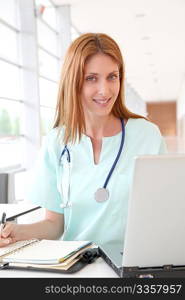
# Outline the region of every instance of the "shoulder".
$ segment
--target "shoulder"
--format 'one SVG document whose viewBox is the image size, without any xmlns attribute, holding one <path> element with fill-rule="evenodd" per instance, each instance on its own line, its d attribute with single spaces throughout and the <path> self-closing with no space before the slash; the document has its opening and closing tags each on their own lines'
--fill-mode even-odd
<svg viewBox="0 0 185 300">
<path fill-rule="evenodd" d="M 64 145 L 63 143 L 63 139 L 64 129 L 62 128 L 52 128 L 43 139 L 43 143 L 42 144 L 43 148 L 45 149 L 52 154 L 56 154 L 58 156 L 59 152 L 60 154 L 61 149 Z"/>
<path fill-rule="evenodd" d="M 162 135 L 158 126 L 152 122 L 148 120 L 142 118 L 138 118 L 136 119 L 130 118 L 127 123 L 126 128 L 127 141 L 128 141 L 134 145 L 135 149 L 139 149 L 139 153 L 142 154 L 152 154 L 167 153 L 167 149 L 165 141 L 163 136 Z"/>
<path fill-rule="evenodd" d="M 59 128 L 58 127 L 50 129 L 46 136 L 45 135 L 45 140 L 49 143 L 62 143 L 64 133 L 64 129 L 63 127 Z"/>
<path fill-rule="evenodd" d="M 150 135 L 158 137 L 161 137 L 161 133 L 159 128 L 157 125 L 150 121 L 143 118 L 139 118 L 135 119 L 134 118 L 130 118 L 127 122 L 127 124 L 126 128 L 128 129 L 130 135 L 130 133 L 136 134 L 138 133 L 141 135 Z"/>
</svg>

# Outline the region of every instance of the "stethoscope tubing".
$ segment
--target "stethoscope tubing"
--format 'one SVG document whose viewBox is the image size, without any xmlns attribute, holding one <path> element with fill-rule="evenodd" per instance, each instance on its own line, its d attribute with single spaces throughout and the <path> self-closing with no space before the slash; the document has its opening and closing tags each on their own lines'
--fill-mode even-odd
<svg viewBox="0 0 185 300">
<path fill-rule="evenodd" d="M 66 144 L 60 156 L 59 160 L 59 164 L 61 164 L 61 162 L 62 158 L 66 151 L 67 151 L 67 160 L 69 164 L 71 162 L 71 158 L 69 150 L 67 146 L 67 144 Z"/>
<path fill-rule="evenodd" d="M 120 118 L 122 127 L 122 136 L 120 145 L 118 153 L 114 162 L 111 168 L 103 186 L 103 187 L 105 190 L 107 186 L 113 172 L 115 168 L 120 156 L 123 149 L 125 138 L 125 131 L 124 120 Z M 67 159 L 69 166 L 69 172 L 71 172 L 71 157 L 70 152 L 66 144 L 60 156 L 59 160 L 59 164 L 61 164 L 62 158 L 65 153 L 66 151 L 67 153 Z M 61 206 L 64 207 L 62 208 L 71 208 L 72 204 L 69 200 L 69 197 L 67 197 L 67 202 Z M 68 229 L 70 220 L 71 218 L 72 210 L 70 209 L 69 218 L 68 222 L 65 227 L 64 233 L 66 233 Z M 69 183 L 68 183 L 69 185 L 71 184 Z M 70 178 L 70 173 L 69 176 Z"/>
<path fill-rule="evenodd" d="M 125 135 L 125 131 L 124 120 L 120 118 L 122 127 L 122 136 L 119 150 L 115 160 L 111 168 L 107 177 L 103 186 L 103 188 L 106 188 L 110 179 L 111 176 L 115 168 L 120 156 L 124 145 Z M 66 144 L 60 156 L 59 160 L 59 164 L 61 164 L 61 162 L 62 158 L 65 153 L 66 151 L 67 153 L 67 159 L 68 163 L 71 163 L 71 158 L 69 150 L 67 146 L 67 144 Z"/>
<path fill-rule="evenodd" d="M 106 188 L 112 174 L 115 168 L 121 154 L 123 148 L 125 137 L 125 133 L 124 120 L 121 119 L 122 131 L 122 136 L 119 150 L 116 158 L 107 177 L 103 186 L 103 188 Z"/>
</svg>

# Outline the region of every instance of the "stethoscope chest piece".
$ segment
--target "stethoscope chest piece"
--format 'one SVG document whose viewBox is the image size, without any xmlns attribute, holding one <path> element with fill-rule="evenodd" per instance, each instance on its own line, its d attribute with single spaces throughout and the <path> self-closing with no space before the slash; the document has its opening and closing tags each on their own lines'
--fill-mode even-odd
<svg viewBox="0 0 185 300">
<path fill-rule="evenodd" d="M 63 172 L 65 176 L 64 177 L 62 181 L 62 186 L 63 196 L 65 204 L 62 204 L 61 208 L 70 207 L 69 199 L 70 183 L 71 163 L 71 159 L 70 152 L 66 144 L 60 156 L 59 161 L 60 164 L 63 165 Z M 123 148 L 125 136 L 125 133 L 124 120 L 121 119 L 122 131 L 122 136 L 119 150 L 112 166 L 102 188 L 98 188 L 94 195 L 95 200 L 100 203 L 107 201 L 109 197 L 109 192 L 107 188 L 106 188 L 112 174 L 115 168 L 121 154 Z M 62 159 L 65 153 L 67 154 L 67 165 Z"/>
<path fill-rule="evenodd" d="M 105 188 L 99 188 L 95 193 L 95 200 L 98 202 L 103 202 L 107 200 L 108 200 L 109 196 L 109 191 Z"/>
</svg>

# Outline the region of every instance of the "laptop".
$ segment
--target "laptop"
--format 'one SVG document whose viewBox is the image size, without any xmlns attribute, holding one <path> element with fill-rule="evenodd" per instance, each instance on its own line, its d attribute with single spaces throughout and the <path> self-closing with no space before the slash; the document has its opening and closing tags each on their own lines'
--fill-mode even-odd
<svg viewBox="0 0 185 300">
<path fill-rule="evenodd" d="M 124 243 L 119 245 L 118 244 L 102 246 L 99 247 L 100 254 L 108 264 L 112 267 L 119 277 L 177 277 L 185 277 L 185 154 L 166 154 L 164 155 L 156 155 L 136 156 L 135 160 L 133 178 L 128 207 L 128 215 Z"/>
</svg>

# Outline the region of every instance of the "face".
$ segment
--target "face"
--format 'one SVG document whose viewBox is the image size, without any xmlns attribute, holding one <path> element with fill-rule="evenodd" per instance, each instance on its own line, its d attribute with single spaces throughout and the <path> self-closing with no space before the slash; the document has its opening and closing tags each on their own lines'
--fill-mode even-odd
<svg viewBox="0 0 185 300">
<path fill-rule="evenodd" d="M 115 60 L 113 60 L 110 56 L 103 54 L 95 54 L 90 58 L 86 61 L 84 72 L 84 78 L 81 95 L 82 103 L 85 115 L 98 116 L 103 116 L 110 115 L 115 102 L 118 96 L 120 87 L 119 72 L 119 68 Z"/>
</svg>

